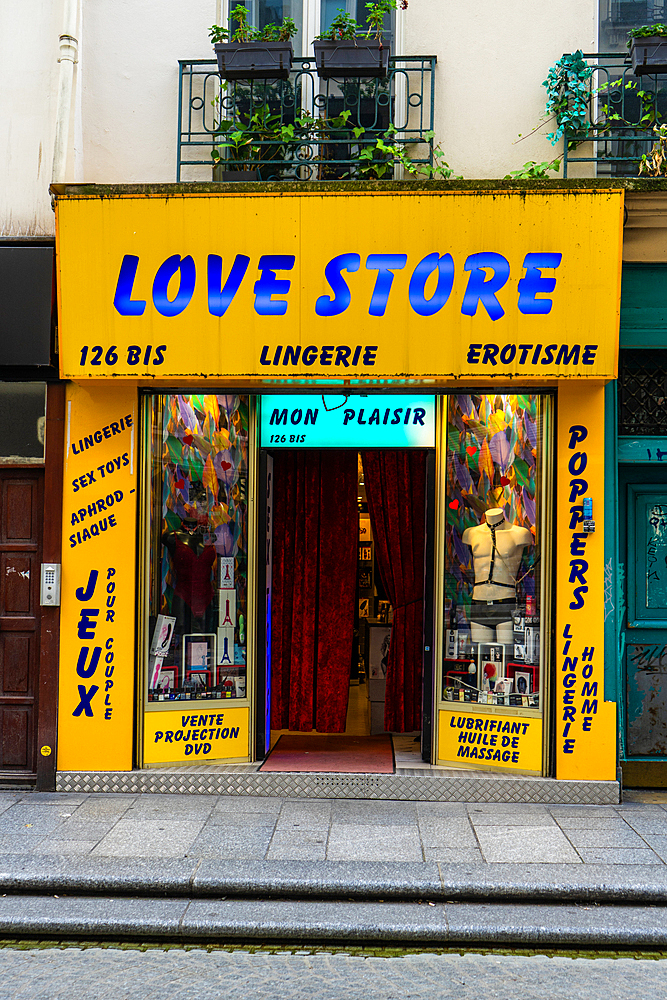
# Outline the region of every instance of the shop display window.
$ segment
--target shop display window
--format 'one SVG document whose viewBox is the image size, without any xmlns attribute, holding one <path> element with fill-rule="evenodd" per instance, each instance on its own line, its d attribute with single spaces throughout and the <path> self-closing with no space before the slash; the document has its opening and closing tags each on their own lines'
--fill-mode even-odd
<svg viewBox="0 0 667 1000">
<path fill-rule="evenodd" d="M 248 434 L 249 402 L 247 396 L 206 394 L 171 394 L 152 397 L 150 568 L 150 612 L 148 616 L 146 698 L 148 704 L 165 701 L 243 699 L 247 696 L 248 539 Z"/>
<path fill-rule="evenodd" d="M 545 398 L 527 394 L 454 395 L 447 398 L 444 599 L 442 697 L 444 702 L 456 701 L 536 711 L 542 709 L 543 632 L 542 556 L 543 542 L 544 420 Z"/>
</svg>

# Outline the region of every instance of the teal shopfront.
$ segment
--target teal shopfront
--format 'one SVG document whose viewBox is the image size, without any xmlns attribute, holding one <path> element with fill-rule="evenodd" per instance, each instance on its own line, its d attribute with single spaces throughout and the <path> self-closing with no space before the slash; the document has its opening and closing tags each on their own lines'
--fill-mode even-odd
<svg viewBox="0 0 667 1000">
<path fill-rule="evenodd" d="M 619 758 L 626 787 L 667 787 L 667 264 L 625 264 L 623 271 L 618 381 L 607 384 L 607 455 L 605 567 L 605 644 L 608 651 L 605 674 L 605 697 L 617 699 L 619 707 Z"/>
</svg>

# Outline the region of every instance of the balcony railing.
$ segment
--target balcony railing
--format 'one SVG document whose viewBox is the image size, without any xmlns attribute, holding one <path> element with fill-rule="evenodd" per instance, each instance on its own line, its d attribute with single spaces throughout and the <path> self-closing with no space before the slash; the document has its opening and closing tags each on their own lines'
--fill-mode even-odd
<svg viewBox="0 0 667 1000">
<path fill-rule="evenodd" d="M 255 179 L 311 181 L 393 176 L 395 158 L 381 151 L 378 140 L 404 149 L 415 167 L 433 167 L 433 136 L 436 56 L 393 56 L 385 79 L 349 78 L 319 80 L 313 59 L 296 58 L 288 81 L 222 81 L 217 71 L 217 63 L 207 60 L 179 60 L 179 108 L 177 181 L 223 179 L 221 171 L 256 171 Z"/>
<path fill-rule="evenodd" d="M 635 76 L 631 68 L 629 57 L 618 53 L 584 53 L 584 58 L 593 72 L 589 80 L 589 121 L 583 129 L 566 126 L 564 132 L 563 174 L 567 178 L 569 166 L 576 163 L 596 163 L 598 176 L 637 176 L 641 157 L 650 151 L 655 140 L 653 126 L 667 121 L 667 74 Z"/>
</svg>

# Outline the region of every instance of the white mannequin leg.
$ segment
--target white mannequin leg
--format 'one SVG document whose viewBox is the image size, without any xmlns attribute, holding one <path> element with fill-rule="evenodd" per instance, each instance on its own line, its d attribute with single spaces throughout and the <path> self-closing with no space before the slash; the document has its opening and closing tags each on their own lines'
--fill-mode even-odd
<svg viewBox="0 0 667 1000">
<path fill-rule="evenodd" d="M 513 624 L 511 620 L 507 622 L 503 622 L 498 625 L 496 629 L 496 633 L 497 641 L 506 645 L 513 644 Z"/>
<path fill-rule="evenodd" d="M 495 630 L 486 626 L 471 621 L 471 638 L 473 642 L 493 642 L 495 639 Z"/>
</svg>

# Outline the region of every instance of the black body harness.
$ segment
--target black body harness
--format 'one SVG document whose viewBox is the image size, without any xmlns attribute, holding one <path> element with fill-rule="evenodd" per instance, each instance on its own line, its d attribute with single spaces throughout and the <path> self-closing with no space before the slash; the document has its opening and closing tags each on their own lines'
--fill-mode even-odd
<svg viewBox="0 0 667 1000">
<path fill-rule="evenodd" d="M 492 537 L 492 552 L 488 578 L 484 581 L 476 581 L 474 586 L 481 586 L 489 584 L 507 589 L 516 590 L 516 581 L 512 584 L 507 584 L 493 580 L 493 573 L 495 564 L 496 552 L 501 557 L 497 547 L 496 536 L 496 526 L 487 523 Z"/>
</svg>

